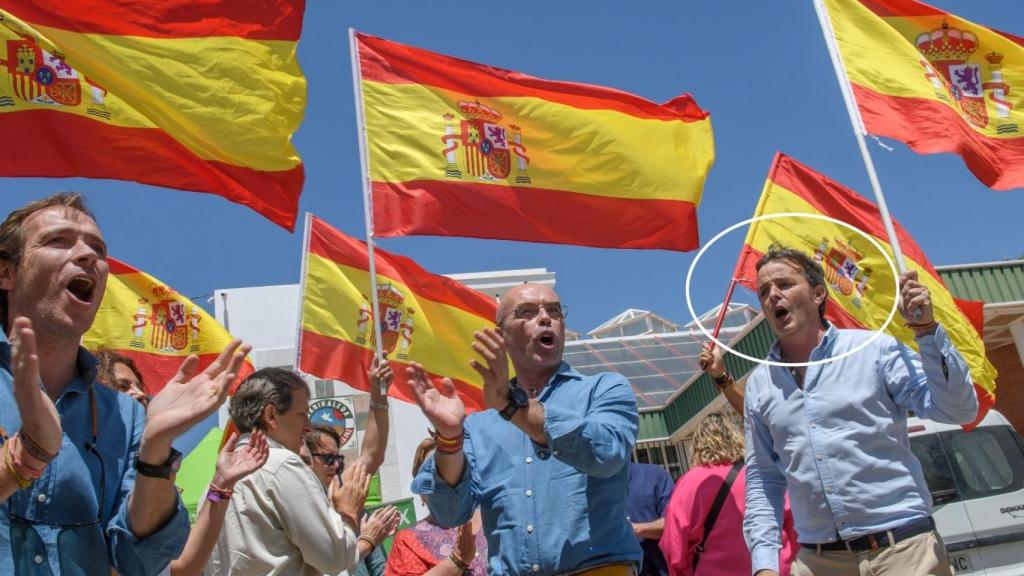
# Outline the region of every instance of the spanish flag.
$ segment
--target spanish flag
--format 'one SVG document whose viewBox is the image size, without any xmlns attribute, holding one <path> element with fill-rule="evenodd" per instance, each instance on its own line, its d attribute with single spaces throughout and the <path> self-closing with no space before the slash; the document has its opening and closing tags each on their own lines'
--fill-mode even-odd
<svg viewBox="0 0 1024 576">
<path fill-rule="evenodd" d="M 177 372 L 185 358 L 196 354 L 200 360 L 200 370 L 205 369 L 224 349 L 232 340 L 231 335 L 201 307 L 154 277 L 113 258 L 107 258 L 110 269 L 103 299 L 91 328 L 83 337 L 83 346 L 95 352 L 103 347 L 132 359 L 144 376 L 146 392 L 156 395 Z M 243 365 L 235 385 L 254 371 L 248 359 Z"/>
<path fill-rule="evenodd" d="M 574 83 L 550 81 L 439 54 L 354 32 L 371 180 L 374 236 L 384 237 L 408 235 L 464 236 L 605 247 L 692 250 L 699 246 L 696 209 L 715 154 L 709 117 L 687 93 L 661 105 L 615 89 Z"/>
<path fill-rule="evenodd" d="M 247 206 L 290 231 L 294 226 L 304 177 L 303 166 L 289 139 L 303 118 L 307 86 L 295 56 L 304 10 L 304 0 L 227 0 L 211 2 L 196 0 L 63 0 L 56 2 L 9 0 L 0 5 L 0 131 L 8 141 L 0 158 L 0 176 L 109 178 L 218 195 Z"/>
<path fill-rule="evenodd" d="M 987 28 L 913 0 L 824 0 L 844 66 L 867 132 L 900 140 L 922 155 L 951 151 L 962 156 L 969 170 L 987 186 L 1001 191 L 1024 186 L 1024 38 Z"/>
<path fill-rule="evenodd" d="M 785 217 L 754 222 L 750 227 L 736 267 L 735 277 L 756 293 L 756 263 L 774 243 L 813 254 L 823 267 L 829 295 L 826 318 L 839 328 L 861 328 L 873 330 L 881 327 L 892 309 L 896 295 L 896 279 L 885 257 L 864 237 L 843 226 L 820 219 Z M 878 207 L 855 192 L 779 152 L 775 157 L 754 216 L 783 213 L 822 215 L 844 222 L 870 235 L 893 257 Z M 901 225 L 893 223 L 908 269 L 917 271 L 919 280 L 929 288 L 936 320 L 943 325 L 953 343 L 969 365 L 979 401 L 978 422 L 995 402 L 996 369 L 987 358 L 982 338 L 983 324 L 982 302 L 960 301 L 953 297 L 921 249 Z M 898 313 L 886 332 L 911 347 L 917 349 L 912 330 L 904 326 Z"/>
<path fill-rule="evenodd" d="M 481 378 L 468 362 L 476 354 L 470 346 L 477 330 L 495 326 L 497 305 L 494 300 L 447 277 L 431 274 L 409 259 L 375 248 L 377 287 L 383 348 L 395 371 L 395 379 L 388 394 L 410 403 L 415 401 L 403 367 L 411 362 L 419 362 L 432 377 L 450 377 L 469 411 L 484 410 Z M 376 348 L 370 292 L 369 259 L 366 244 L 339 232 L 310 214 L 307 218 L 305 258 L 302 280 L 302 308 L 298 366 L 300 371 L 322 378 L 340 380 L 358 389 L 369 390 L 370 385 L 367 371 Z"/>
</svg>

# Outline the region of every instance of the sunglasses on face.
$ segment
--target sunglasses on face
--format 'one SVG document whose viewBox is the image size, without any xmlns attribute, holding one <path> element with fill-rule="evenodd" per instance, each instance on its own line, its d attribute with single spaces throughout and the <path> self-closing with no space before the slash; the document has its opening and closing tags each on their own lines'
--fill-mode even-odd
<svg viewBox="0 0 1024 576">
<path fill-rule="evenodd" d="M 325 465 L 330 466 L 338 465 L 340 466 L 344 464 L 344 456 L 330 453 L 311 453 L 311 457 L 319 458 Z"/>
</svg>

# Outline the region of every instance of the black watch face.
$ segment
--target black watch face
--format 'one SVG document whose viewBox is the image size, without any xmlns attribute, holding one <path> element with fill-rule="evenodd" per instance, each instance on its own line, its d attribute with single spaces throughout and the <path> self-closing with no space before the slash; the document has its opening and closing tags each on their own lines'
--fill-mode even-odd
<svg viewBox="0 0 1024 576">
<path fill-rule="evenodd" d="M 522 388 L 516 387 L 510 388 L 510 401 L 514 404 L 518 406 L 524 406 L 529 403 L 529 399 L 527 393 Z"/>
</svg>

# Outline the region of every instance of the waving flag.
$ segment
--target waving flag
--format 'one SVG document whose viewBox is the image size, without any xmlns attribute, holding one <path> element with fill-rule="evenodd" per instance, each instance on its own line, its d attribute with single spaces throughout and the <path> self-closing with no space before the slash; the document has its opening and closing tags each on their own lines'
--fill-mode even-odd
<svg viewBox="0 0 1024 576">
<path fill-rule="evenodd" d="M 388 394 L 408 402 L 415 402 L 402 366 L 414 361 L 421 363 L 430 376 L 451 378 L 469 411 L 483 409 L 482 379 L 467 361 L 476 355 L 471 348 L 475 331 L 494 326 L 497 306 L 494 300 L 449 278 L 429 273 L 410 259 L 375 249 L 382 346 L 395 368 L 395 379 Z M 341 380 L 356 388 L 370 390 L 367 370 L 375 350 L 373 318 L 371 302 L 368 252 L 365 244 L 334 229 L 320 219 L 310 216 L 307 225 L 307 239 L 303 279 L 303 294 L 298 367 L 301 371 L 322 378 Z"/>
<path fill-rule="evenodd" d="M 0 3 L 0 130 L 10 141 L 0 159 L 0 176 L 109 178 L 215 194 L 249 207 L 289 230 L 293 229 L 304 176 L 302 163 L 289 141 L 303 117 L 307 85 L 294 55 L 304 13 L 304 0 L 226 0 L 208 3 L 200 0 L 62 0 L 58 2 L 11 0 Z"/>
<path fill-rule="evenodd" d="M 105 294 L 92 326 L 83 338 L 83 346 L 94 351 L 105 348 L 131 358 L 144 376 L 147 391 L 155 396 L 176 373 L 186 357 L 193 354 L 198 355 L 201 370 L 210 364 L 232 340 L 232 336 L 203 309 L 159 280 L 114 258 L 107 258 L 110 267 Z M 240 371 L 236 384 L 254 370 L 247 359 Z"/>
<path fill-rule="evenodd" d="M 922 155 L 951 151 L 962 156 L 969 170 L 985 185 L 1001 191 L 1024 186 L 1024 38 L 979 25 L 914 0 L 824 0 L 838 45 L 839 51 L 867 132 L 900 140 Z"/>
<path fill-rule="evenodd" d="M 696 210 L 714 153 L 710 119 L 688 94 L 659 105 L 622 91 L 596 86 L 545 80 L 444 55 L 354 32 L 372 189 L 374 236 L 428 235 L 477 237 L 622 248 L 654 248 L 687 251 L 699 246 Z"/>
<path fill-rule="evenodd" d="M 820 219 L 779 218 L 751 224 L 734 273 L 748 288 L 757 292 L 755 264 L 774 243 L 811 253 L 823 266 L 830 301 L 825 316 L 839 328 L 880 328 L 892 308 L 896 293 L 893 271 L 883 256 L 867 239 L 845 227 Z M 782 154 L 777 153 L 754 216 L 779 213 L 800 213 L 827 216 L 849 224 L 873 237 L 893 257 L 877 206 L 850 189 Z M 979 310 L 982 303 L 955 299 L 918 245 L 900 225 L 893 222 L 908 269 L 918 271 L 918 280 L 929 288 L 936 320 L 943 325 L 953 343 L 968 363 L 979 400 L 978 422 L 994 403 L 997 371 L 986 356 Z M 912 330 L 904 326 L 897 315 L 886 331 L 910 347 L 917 348 Z"/>
</svg>

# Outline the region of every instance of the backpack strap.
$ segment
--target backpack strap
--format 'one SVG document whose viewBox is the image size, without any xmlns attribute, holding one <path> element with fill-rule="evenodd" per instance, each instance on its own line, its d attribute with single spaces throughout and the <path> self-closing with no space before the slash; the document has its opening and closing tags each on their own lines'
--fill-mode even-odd
<svg viewBox="0 0 1024 576">
<path fill-rule="evenodd" d="M 694 554 L 692 562 L 692 567 L 695 571 L 702 555 L 706 548 L 707 541 L 723 505 L 731 489 L 733 483 L 744 463 L 741 461 L 734 464 L 725 479 L 723 484 L 719 490 L 706 518 L 704 522 L 704 530 L 703 537 Z"/>
</svg>

